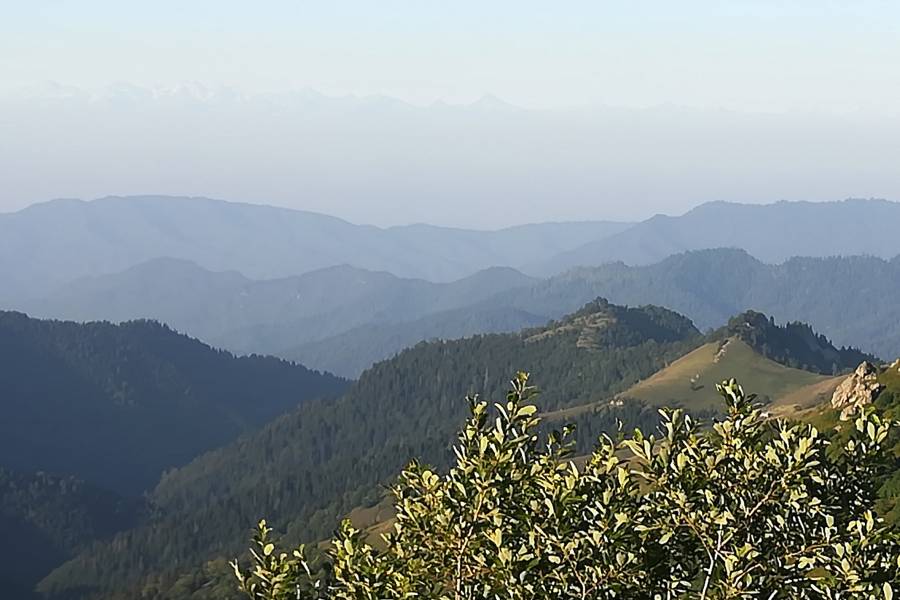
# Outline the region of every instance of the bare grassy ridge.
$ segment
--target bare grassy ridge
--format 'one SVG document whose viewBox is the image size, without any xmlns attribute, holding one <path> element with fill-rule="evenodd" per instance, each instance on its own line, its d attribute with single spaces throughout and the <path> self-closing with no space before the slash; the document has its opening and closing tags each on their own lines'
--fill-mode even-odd
<svg viewBox="0 0 900 600">
<path fill-rule="evenodd" d="M 715 390 L 715 384 L 729 378 L 753 382 L 753 391 L 762 399 L 781 404 L 785 403 L 807 405 L 809 397 L 816 398 L 830 385 L 836 385 L 841 378 L 829 377 L 784 366 L 760 355 L 744 342 L 730 337 L 722 342 L 710 342 L 677 359 L 665 368 L 617 395 L 613 401 L 628 399 L 638 400 L 653 406 L 677 406 L 694 411 L 715 410 L 721 406 Z M 543 418 L 552 421 L 565 421 L 601 405 L 597 402 L 546 413 Z"/>
</svg>

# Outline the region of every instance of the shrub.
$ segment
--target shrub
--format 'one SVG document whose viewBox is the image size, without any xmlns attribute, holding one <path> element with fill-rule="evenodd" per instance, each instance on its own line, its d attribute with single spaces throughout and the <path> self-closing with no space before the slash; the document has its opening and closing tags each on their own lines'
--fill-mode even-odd
<svg viewBox="0 0 900 600">
<path fill-rule="evenodd" d="M 539 420 L 527 374 L 519 373 L 505 401 L 492 411 L 476 397 L 469 399 L 471 414 L 455 445 L 456 463 L 445 475 L 414 462 L 401 474 L 393 489 L 397 514 L 393 532 L 385 536 L 385 549 L 378 551 L 366 543 L 364 534 L 345 521 L 334 540 L 329 576 L 315 582 L 301 548 L 289 554 L 277 551 L 264 521 L 257 532 L 251 573 L 234 564 L 240 588 L 253 600 L 328 599 L 343 600 L 419 598 L 434 599 L 626 598 L 630 599 L 821 598 L 891 598 L 900 573 L 900 538 L 873 514 L 877 483 L 888 465 L 885 449 L 895 425 L 869 412 L 858 417 L 849 436 L 839 446 L 811 426 L 768 417 L 733 379 L 717 386 L 729 410 L 723 419 L 705 428 L 679 410 L 663 410 L 659 434 L 650 437 L 637 430 L 627 439 L 604 436 L 581 468 L 571 461 L 571 431 L 564 430 L 543 438 L 537 434 Z"/>
</svg>

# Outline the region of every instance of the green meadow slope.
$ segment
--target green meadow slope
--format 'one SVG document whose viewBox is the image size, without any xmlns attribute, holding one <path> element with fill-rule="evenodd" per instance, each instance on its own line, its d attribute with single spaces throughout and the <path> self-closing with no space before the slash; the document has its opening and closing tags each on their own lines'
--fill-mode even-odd
<svg viewBox="0 0 900 600">
<path fill-rule="evenodd" d="M 785 366 L 763 356 L 746 343 L 734 337 L 708 342 L 674 361 L 663 369 L 618 394 L 613 402 L 621 403 L 635 402 L 652 407 L 681 407 L 693 413 L 714 412 L 720 408 L 721 401 L 716 391 L 715 384 L 732 377 L 752 385 L 751 391 L 764 401 L 774 402 L 787 397 L 803 398 L 805 390 L 836 378 Z M 545 419 L 560 422 L 607 407 L 609 400 L 597 402 L 546 413 Z"/>
<path fill-rule="evenodd" d="M 809 386 L 831 378 L 800 369 L 787 367 L 761 355 L 746 343 L 736 338 L 731 337 L 719 342 L 713 342 L 706 344 L 677 360 L 670 366 L 623 392 L 620 396 L 636 399 L 655 406 L 678 406 L 696 410 L 717 408 L 721 401 L 714 386 L 725 379 L 734 378 L 752 385 L 752 390 L 762 401 L 774 401 Z"/>
</svg>

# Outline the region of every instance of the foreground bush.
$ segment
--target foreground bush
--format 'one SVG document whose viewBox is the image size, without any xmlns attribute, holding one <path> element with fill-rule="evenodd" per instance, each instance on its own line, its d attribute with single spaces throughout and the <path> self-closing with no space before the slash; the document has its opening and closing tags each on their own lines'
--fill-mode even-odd
<svg viewBox="0 0 900 600">
<path fill-rule="evenodd" d="M 892 598 L 900 573 L 900 539 L 873 514 L 877 484 L 890 460 L 884 451 L 893 426 L 871 414 L 859 416 L 845 442 L 833 445 L 813 427 L 767 418 L 734 380 L 717 386 L 728 407 L 727 417 L 702 430 L 686 413 L 664 410 L 659 435 L 647 437 L 639 430 L 629 439 L 602 438 L 592 456 L 578 469 L 571 460 L 568 430 L 542 441 L 527 375 L 518 374 L 505 402 L 491 416 L 486 403 L 470 398 L 471 414 L 455 448 L 456 465 L 444 476 L 414 462 L 402 474 L 393 490 L 396 500 L 396 524 L 380 552 L 365 543 L 364 535 L 344 522 L 333 546 L 329 576 L 315 581 L 301 548 L 289 554 L 276 550 L 265 522 L 261 522 L 252 553 L 256 565 L 249 573 L 234 565 L 241 590 L 255 600 L 445 598 L 449 599 L 606 598 L 644 599 L 807 598 Z"/>
</svg>

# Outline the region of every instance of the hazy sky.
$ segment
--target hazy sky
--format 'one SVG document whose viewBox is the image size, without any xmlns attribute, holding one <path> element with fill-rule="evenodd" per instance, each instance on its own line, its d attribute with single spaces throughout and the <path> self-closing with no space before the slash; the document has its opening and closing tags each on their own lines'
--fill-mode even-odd
<svg viewBox="0 0 900 600">
<path fill-rule="evenodd" d="M 0 25 L 0 79 L 7 87 L 43 79 L 90 87 L 121 80 L 146 85 L 190 80 L 231 85 L 254 91 L 305 85 L 327 92 L 391 95 L 413 101 L 466 100 L 490 92 L 519 105 L 547 107 L 596 102 L 632 107 L 666 103 L 754 110 L 900 111 L 900 3 L 893 0 L 723 0 L 533 1 L 403 0 L 320 1 L 288 0 L 158 0 L 151 2 L 124 2 L 120 0 L 32 0 L 4 3 Z"/>
<path fill-rule="evenodd" d="M 603 1 L 408 1 L 197 0 L 129 2 L 118 0 L 31 0 L 4 3 L 0 12 L 0 96 L 49 81 L 97 91 L 120 81 L 146 87 L 169 86 L 187 81 L 257 93 L 309 88 L 333 95 L 386 95 L 424 106 L 438 100 L 464 104 L 490 93 L 520 107 L 553 109 L 582 106 L 639 108 L 671 105 L 710 110 L 866 119 L 872 131 L 860 131 L 862 144 L 878 133 L 878 120 L 900 118 L 900 3 L 893 0 Z M 210 172 L 208 191 L 196 182 L 181 188 L 159 171 L 148 170 L 148 177 L 104 182 L 68 178 L 40 160 L 42 138 L 19 121 L 47 116 L 7 112 L 5 126 L 15 130 L 17 148 L 37 157 L 14 173 L 0 171 L 0 209 L 18 207 L 48 194 L 73 196 L 158 191 L 248 197 L 256 175 L 249 173 L 241 188 L 217 184 Z M 732 195 L 720 187 L 706 191 L 670 189 L 671 199 L 644 199 L 622 206 L 610 204 L 607 211 L 553 198 L 565 218 L 635 217 Z M 300 180 L 280 190 L 260 180 L 258 189 L 276 203 L 321 209 L 323 201 L 299 194 Z M 850 185 L 834 190 L 832 196 L 897 193 L 894 182 L 873 171 L 866 186 Z M 405 218 L 406 206 L 385 201 L 386 221 L 439 220 L 445 216 L 424 209 Z M 378 217 L 372 210 L 358 210 L 344 193 L 335 211 L 355 220 Z M 798 192 L 795 182 L 756 200 L 769 202 Z M 0 155 L 15 154 L 9 138 L 0 141 Z M 54 180 L 55 184 L 27 185 L 28 177 Z M 94 131 L 99 145 L 110 132 Z M 379 189 L 380 199 L 390 198 L 390 189 Z M 14 176 L 16 186 L 1 179 Z M 660 165 L 645 164 L 649 173 Z"/>
</svg>

